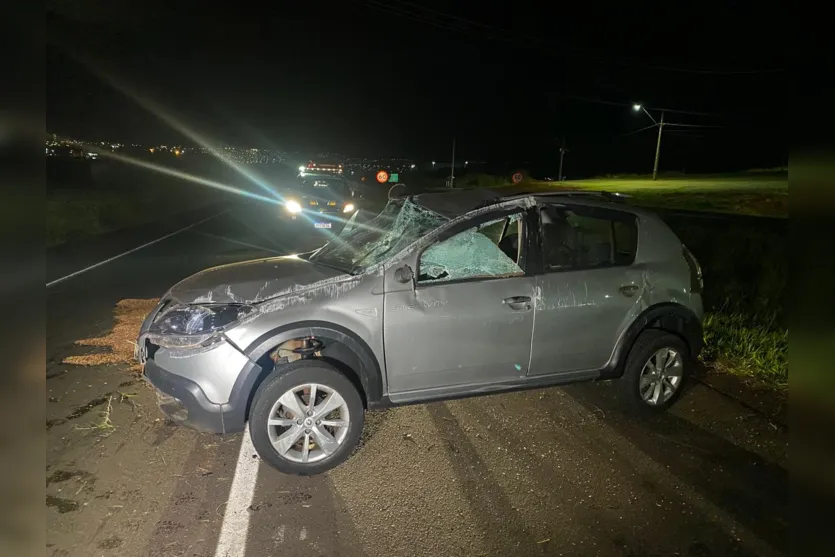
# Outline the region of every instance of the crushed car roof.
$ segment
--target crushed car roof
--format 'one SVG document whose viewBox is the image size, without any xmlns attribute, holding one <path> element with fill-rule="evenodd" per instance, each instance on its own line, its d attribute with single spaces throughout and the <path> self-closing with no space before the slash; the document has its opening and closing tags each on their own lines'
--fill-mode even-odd
<svg viewBox="0 0 835 557">
<path fill-rule="evenodd" d="M 471 189 L 467 190 L 458 190 L 446 192 L 438 192 L 424 193 L 413 196 L 412 200 L 418 205 L 450 219 L 460 216 L 489 202 L 500 199 L 501 194 L 487 189 Z"/>
<path fill-rule="evenodd" d="M 452 219 L 489 204 L 528 198 L 554 198 L 563 197 L 572 198 L 573 203 L 579 201 L 584 204 L 592 204 L 600 206 L 610 206 L 614 204 L 624 204 L 628 197 L 621 194 L 603 191 L 567 190 L 541 191 L 534 192 L 482 189 L 470 189 L 424 193 L 411 196 L 412 201 L 422 207 L 448 218 Z M 630 211 L 638 212 L 637 208 L 630 206 Z"/>
</svg>

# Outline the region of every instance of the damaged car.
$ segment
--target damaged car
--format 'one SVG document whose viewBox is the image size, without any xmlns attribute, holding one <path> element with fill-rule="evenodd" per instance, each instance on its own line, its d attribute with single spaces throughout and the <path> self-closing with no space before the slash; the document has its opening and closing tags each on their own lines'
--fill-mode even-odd
<svg viewBox="0 0 835 557">
<path fill-rule="evenodd" d="M 156 388 L 161 408 L 174 420 L 207 432 L 228 433 L 247 429 L 261 458 L 284 473 L 310 475 L 323 472 L 346 460 L 359 442 L 366 410 L 596 380 L 613 380 L 620 399 L 631 408 L 650 413 L 666 409 L 680 396 L 690 363 L 702 349 L 702 273 L 697 260 L 658 216 L 604 193 L 563 192 L 499 197 L 490 190 L 424 194 L 391 200 L 379 215 L 361 224 L 352 216 L 339 236 L 313 252 L 226 265 L 199 272 L 171 288 L 142 325 L 137 347 L 145 378 Z"/>
</svg>

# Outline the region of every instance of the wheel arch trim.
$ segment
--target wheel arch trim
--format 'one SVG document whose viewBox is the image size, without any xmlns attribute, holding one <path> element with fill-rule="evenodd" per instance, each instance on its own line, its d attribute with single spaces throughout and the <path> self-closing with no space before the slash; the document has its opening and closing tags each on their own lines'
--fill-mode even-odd
<svg viewBox="0 0 835 557">
<path fill-rule="evenodd" d="M 664 302 L 649 307 L 635 318 L 620 337 L 606 366 L 601 370 L 600 379 L 608 379 L 617 378 L 623 375 L 626 360 L 637 337 L 654 323 L 658 323 L 661 330 L 666 330 L 681 337 L 687 345 L 690 359 L 697 357 L 703 345 L 703 331 L 701 321 L 692 310 L 681 304 L 672 302 Z"/>
<path fill-rule="evenodd" d="M 229 396 L 229 402 L 223 405 L 224 419 L 232 427 L 228 431 L 242 430 L 247 417 L 248 409 L 257 386 L 269 372 L 261 367 L 258 363 L 272 349 L 284 342 L 295 338 L 311 336 L 322 339 L 327 347 L 327 340 L 335 341 L 345 346 L 356 356 L 360 363 L 359 368 L 353 370 L 357 375 L 362 387 L 367 404 L 373 405 L 383 398 L 383 373 L 379 362 L 369 345 L 355 333 L 344 327 L 331 322 L 311 320 L 286 324 L 264 333 L 242 350 L 250 361 L 238 375 Z"/>
</svg>

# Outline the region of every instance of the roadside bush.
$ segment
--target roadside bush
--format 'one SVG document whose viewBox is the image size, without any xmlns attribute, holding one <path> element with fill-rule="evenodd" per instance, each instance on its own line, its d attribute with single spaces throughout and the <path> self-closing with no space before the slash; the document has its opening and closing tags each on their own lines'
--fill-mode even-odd
<svg viewBox="0 0 835 557">
<path fill-rule="evenodd" d="M 780 387 L 786 387 L 788 383 L 788 330 L 778 327 L 773 316 L 766 318 L 756 318 L 741 312 L 726 313 L 721 311 L 707 313 L 704 320 L 705 348 L 701 356 L 703 360 L 731 373 L 755 378 Z"/>
</svg>

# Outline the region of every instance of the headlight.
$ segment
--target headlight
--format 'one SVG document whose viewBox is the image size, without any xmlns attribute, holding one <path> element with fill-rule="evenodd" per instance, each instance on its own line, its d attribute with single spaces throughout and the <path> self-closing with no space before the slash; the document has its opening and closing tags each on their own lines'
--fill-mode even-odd
<svg viewBox="0 0 835 557">
<path fill-rule="evenodd" d="M 302 208 L 298 201 L 290 200 L 285 203 L 285 207 L 288 212 L 292 214 L 296 214 L 302 212 Z"/>
<path fill-rule="evenodd" d="M 254 311 L 254 307 L 246 305 L 177 305 L 159 315 L 151 326 L 149 332 L 155 343 L 167 348 L 181 348 L 194 347 L 205 344 L 211 340 L 217 333 L 229 329 Z"/>
<path fill-rule="evenodd" d="M 350 203 L 346 204 L 343 210 L 344 213 L 349 213 L 354 211 L 355 207 L 353 203 Z"/>
</svg>

